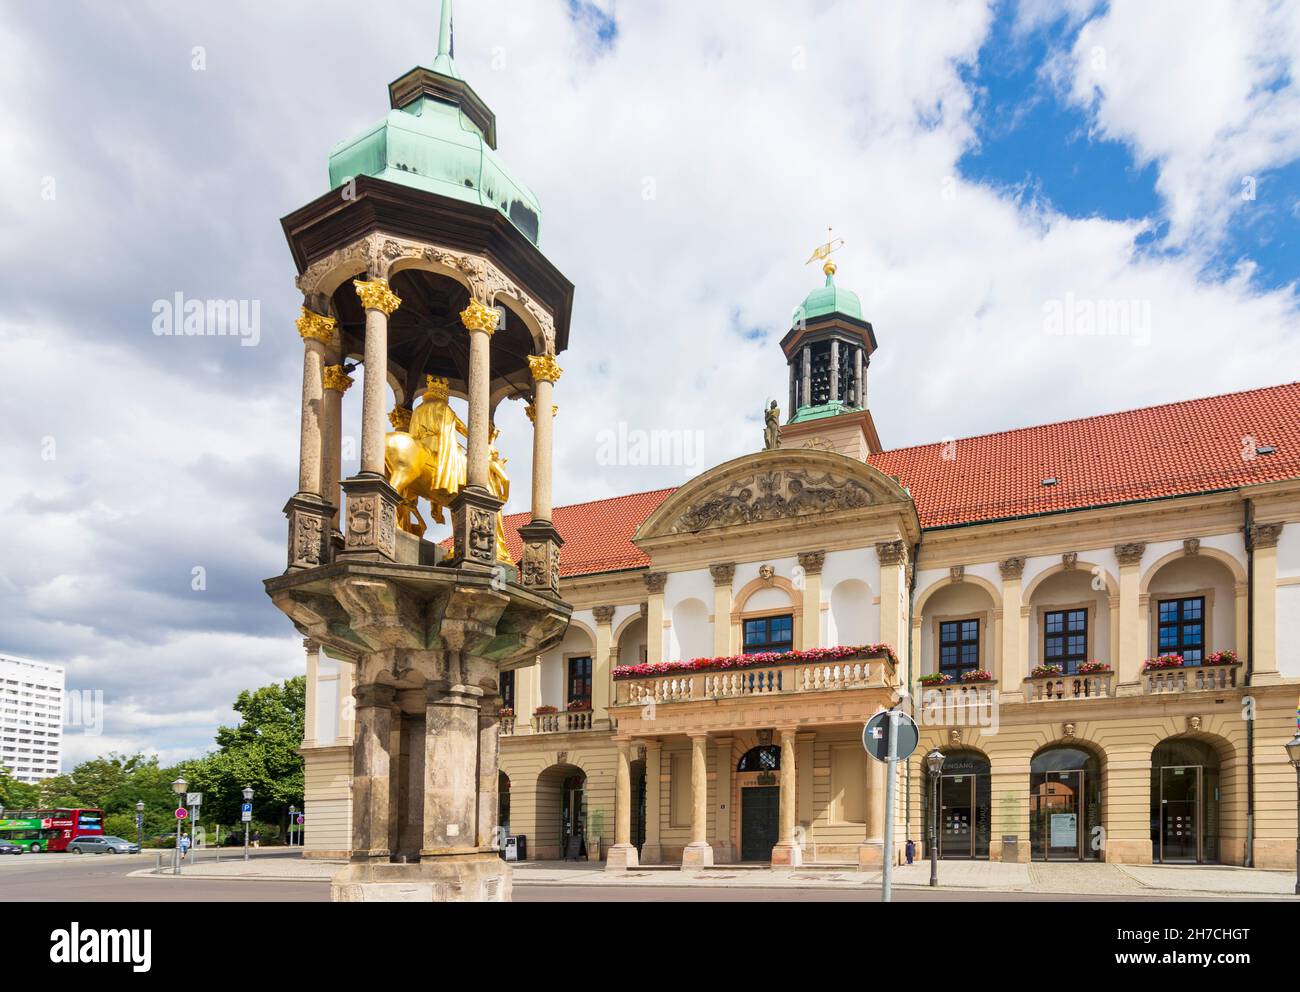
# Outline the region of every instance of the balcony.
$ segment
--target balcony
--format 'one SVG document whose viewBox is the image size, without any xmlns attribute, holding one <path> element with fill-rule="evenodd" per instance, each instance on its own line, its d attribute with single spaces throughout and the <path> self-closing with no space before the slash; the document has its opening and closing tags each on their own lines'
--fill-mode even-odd
<svg viewBox="0 0 1300 992">
<path fill-rule="evenodd" d="M 834 660 L 796 660 L 714 670 L 670 670 L 619 677 L 615 683 L 615 706 L 630 706 L 785 695 L 800 693 L 816 693 L 891 687 L 895 684 L 895 663 L 883 654 L 853 656 Z"/>
<path fill-rule="evenodd" d="M 1216 691 L 1234 688 L 1238 686 L 1238 671 L 1241 667 L 1240 663 L 1221 665 L 1205 665 L 1150 669 L 1143 671 L 1141 675 L 1142 690 L 1146 694 L 1177 694 L 1196 691 Z"/>
<path fill-rule="evenodd" d="M 534 734 L 564 733 L 593 730 L 593 712 L 589 709 L 581 711 L 571 711 L 535 712 L 531 719 L 525 719 L 514 716 L 502 717 L 500 721 L 500 736 L 521 736 L 529 733 Z"/>
<path fill-rule="evenodd" d="M 1065 674 L 1033 677 L 1026 680 L 1026 701 L 1033 702 L 1060 700 L 1078 700 L 1094 698 L 1109 698 L 1115 695 L 1115 673 L 1111 671 L 1069 675 Z"/>
</svg>

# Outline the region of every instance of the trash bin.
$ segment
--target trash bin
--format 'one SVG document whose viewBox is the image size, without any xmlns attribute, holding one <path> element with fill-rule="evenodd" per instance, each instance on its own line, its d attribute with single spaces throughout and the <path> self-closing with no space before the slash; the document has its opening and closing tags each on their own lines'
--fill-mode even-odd
<svg viewBox="0 0 1300 992">
<path fill-rule="evenodd" d="M 1015 863 L 1019 861 L 1018 853 L 1019 839 L 1018 835 L 1004 835 L 1002 838 L 1002 845 L 1001 858 L 1002 862 L 1011 863 Z"/>
<path fill-rule="evenodd" d="M 509 862 L 526 861 L 526 835 L 518 835 L 516 836 L 507 836 L 505 844 L 505 860 Z"/>
</svg>

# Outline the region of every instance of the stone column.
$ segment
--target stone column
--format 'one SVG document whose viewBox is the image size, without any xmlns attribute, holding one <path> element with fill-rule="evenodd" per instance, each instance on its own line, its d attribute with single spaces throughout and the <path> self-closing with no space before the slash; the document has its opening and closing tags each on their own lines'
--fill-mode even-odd
<svg viewBox="0 0 1300 992">
<path fill-rule="evenodd" d="M 663 661 L 664 653 L 664 590 L 666 585 L 667 573 L 661 572 L 648 572 L 643 575 L 648 594 L 647 611 L 647 663 L 658 663 Z"/>
<path fill-rule="evenodd" d="M 797 769 L 795 749 L 796 730 L 791 728 L 780 728 L 781 753 L 779 812 L 779 840 L 772 850 L 772 867 L 799 867 L 802 863 L 802 852 L 796 823 L 797 799 Z"/>
<path fill-rule="evenodd" d="M 392 730 L 392 710 L 396 691 L 390 686 L 372 684 L 356 687 L 356 727 L 353 751 L 352 800 L 352 843 L 351 860 L 356 861 L 386 861 L 389 856 L 391 748 Z"/>
<path fill-rule="evenodd" d="M 476 843 L 481 848 L 500 849 L 504 847 L 504 839 L 497 836 L 499 809 L 499 781 L 500 697 L 494 696 L 481 699 L 478 714 L 478 809 L 476 833 Z"/>
<path fill-rule="evenodd" d="M 311 639 L 304 639 L 302 643 L 306 653 L 306 690 L 305 694 L 304 733 L 303 747 L 315 746 L 318 720 L 317 715 L 318 704 L 317 697 L 319 686 L 319 644 Z"/>
<path fill-rule="evenodd" d="M 858 859 L 860 869 L 876 869 L 883 865 L 885 811 L 886 765 L 864 753 L 866 782 L 864 840 L 859 848 Z"/>
<path fill-rule="evenodd" d="M 1024 696 L 1024 682 L 1028 675 L 1028 644 L 1022 642 L 1021 608 L 1022 604 L 1022 576 L 1026 561 L 1025 556 L 1015 556 L 998 562 L 1002 579 L 1001 670 L 993 674 L 999 682 L 1003 700 L 1015 702 L 1022 701 Z"/>
<path fill-rule="evenodd" d="M 533 448 L 531 520 L 519 532 L 525 544 L 521 572 L 524 585 L 558 594 L 560 550 L 564 542 L 552 523 L 552 475 L 553 421 L 557 408 L 552 401 L 554 384 L 563 374 L 553 355 L 529 355 L 529 366 L 534 385 L 533 401 L 527 408 L 527 413 L 534 426 Z"/>
<path fill-rule="evenodd" d="M 1251 526 L 1249 536 L 1254 553 L 1254 575 L 1253 620 L 1254 636 L 1252 666 L 1252 684 L 1279 682 L 1277 651 L 1277 618 L 1276 614 L 1278 565 L 1277 560 L 1277 547 L 1283 526 L 1281 522 L 1269 523 L 1256 523 Z M 1242 631 L 1237 632 L 1238 645 L 1244 645 L 1245 639 Z"/>
<path fill-rule="evenodd" d="M 813 406 L 811 386 L 811 348 L 805 344 L 801 350 L 802 372 L 802 406 Z"/>
<path fill-rule="evenodd" d="M 830 367 L 830 380 L 829 399 L 833 402 L 841 399 L 839 392 L 840 343 L 837 339 L 832 339 L 831 344 Z"/>
<path fill-rule="evenodd" d="M 342 506 L 342 496 L 340 488 L 341 474 L 341 453 L 342 431 L 341 411 L 343 395 L 354 382 L 341 363 L 325 366 L 323 378 L 325 414 L 323 440 L 323 498 L 334 507 L 331 530 L 339 530 L 338 508 Z"/>
<path fill-rule="evenodd" d="M 1145 657 L 1147 634 L 1140 617 L 1140 588 L 1141 562 L 1147 546 L 1144 542 L 1115 545 L 1114 552 L 1119 564 L 1119 602 L 1120 654 L 1117 667 L 1118 677 L 1117 694 L 1136 694 L 1139 690 L 1142 663 Z"/>
<path fill-rule="evenodd" d="M 805 651 L 821 646 L 821 575 L 825 559 L 825 550 L 798 553 L 798 562 L 803 572 L 802 609 L 802 635 L 799 647 Z"/>
<path fill-rule="evenodd" d="M 733 737 L 724 735 L 713 738 L 715 750 L 715 818 L 714 843 L 715 861 L 726 863 L 733 860 L 731 840 L 731 826 L 733 817 L 731 809 L 732 793 L 732 759 Z"/>
<path fill-rule="evenodd" d="M 615 607 L 611 605 L 601 605 L 593 607 L 593 612 L 596 623 L 596 637 L 595 650 L 592 662 L 592 716 L 593 726 L 608 727 L 611 683 L 612 623 Z"/>
<path fill-rule="evenodd" d="M 713 628 L 714 638 L 714 654 L 719 657 L 732 655 L 731 635 L 732 588 L 736 566 L 734 562 L 709 565 L 715 591 L 714 596 Z"/>
<path fill-rule="evenodd" d="M 330 561 L 329 529 L 328 522 L 334 510 L 323 497 L 322 472 L 323 374 L 325 347 L 335 339 L 335 319 L 313 312 L 304 305 L 296 325 L 304 344 L 304 354 L 300 427 L 300 457 L 298 490 L 285 506 L 284 511 L 289 521 L 288 570 L 315 568 Z"/>
<path fill-rule="evenodd" d="M 662 744 L 657 738 L 645 741 L 646 756 L 645 761 L 646 820 L 645 825 L 645 838 L 642 846 L 640 859 L 642 864 L 656 864 L 662 862 L 662 850 L 660 838 L 661 808 Z"/>
<path fill-rule="evenodd" d="M 707 839 L 707 757 L 708 733 L 690 734 L 692 749 L 692 763 L 691 782 L 692 796 L 691 841 L 683 851 L 682 869 L 708 867 L 713 864 L 713 850 Z"/>
<path fill-rule="evenodd" d="M 401 300 L 390 290 L 386 279 L 377 278 L 369 281 L 354 280 L 354 286 L 365 310 L 365 325 L 363 403 L 360 471 L 364 474 L 384 476 L 385 415 L 388 365 L 387 329 L 389 316 L 400 306 Z"/>
<path fill-rule="evenodd" d="M 863 357 L 863 349 L 855 346 L 854 354 L 855 405 L 862 409 L 866 407 L 865 387 Z"/>
<path fill-rule="evenodd" d="M 473 852 L 476 846 L 479 726 L 478 715 L 478 690 L 462 685 L 450 685 L 444 682 L 429 682 L 427 688 L 425 756 L 426 777 L 422 857 Z"/>
<path fill-rule="evenodd" d="M 618 741 L 616 760 L 614 845 L 609 849 L 606 864 L 606 871 L 619 871 L 638 866 L 637 848 L 631 844 L 631 791 L 630 756 L 631 744 L 627 741 Z"/>
<path fill-rule="evenodd" d="M 470 337 L 468 389 L 469 410 L 467 448 L 467 486 L 489 489 L 490 341 L 496 329 L 500 314 L 476 299 L 471 299 L 466 309 L 460 313 L 461 320 Z"/>
</svg>

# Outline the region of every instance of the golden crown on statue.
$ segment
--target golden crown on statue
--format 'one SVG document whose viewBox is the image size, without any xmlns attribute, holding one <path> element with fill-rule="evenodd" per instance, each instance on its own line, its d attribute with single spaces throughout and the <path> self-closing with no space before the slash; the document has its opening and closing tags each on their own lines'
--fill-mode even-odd
<svg viewBox="0 0 1300 992">
<path fill-rule="evenodd" d="M 422 399 L 427 402 L 433 400 L 447 401 L 449 394 L 449 380 L 446 378 L 429 375 L 426 378 L 427 387 L 422 395 Z"/>
</svg>

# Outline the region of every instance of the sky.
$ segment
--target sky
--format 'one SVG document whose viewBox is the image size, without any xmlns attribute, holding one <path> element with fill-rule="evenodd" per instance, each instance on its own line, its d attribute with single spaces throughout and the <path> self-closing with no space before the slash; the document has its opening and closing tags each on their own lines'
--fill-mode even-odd
<svg viewBox="0 0 1300 992">
<path fill-rule="evenodd" d="M 496 113 L 500 154 L 542 201 L 541 249 L 576 286 L 570 341 L 557 391 L 555 500 L 572 503 L 674 484 L 761 445 L 763 406 L 788 394 L 779 340 L 822 272 L 804 262 L 833 226 L 840 286 L 857 291 L 878 339 L 867 397 L 885 447 L 896 447 L 1291 381 L 1300 367 L 1300 82 L 1300 5 L 1247 0 L 949 2 L 458 0 L 455 13 L 456 66 Z M 381 0 L 363 9 L 330 0 L 193 4 L 33 1 L 0 22 L 0 351 L 5 357 L 0 406 L 0 653 L 64 663 L 73 690 L 103 696 L 103 728 L 67 728 L 64 765 L 110 750 L 156 752 L 166 761 L 204 752 L 239 691 L 303 672 L 301 640 L 261 589 L 284 566 L 284 501 L 295 491 L 302 344 L 292 324 L 301 303 L 279 218 L 326 192 L 329 149 L 385 115 L 388 82 L 436 55 L 438 11 L 434 0 Z M 158 335 L 157 307 L 175 299 L 238 299 L 259 317 L 257 338 Z M 508 510 L 527 510 L 530 431 L 519 404 L 506 404 L 498 419 L 515 493 Z M 610 437 L 677 431 L 670 464 L 642 465 Z M 1126 315 L 1114 334 L 1090 333 L 1087 313 Z M 346 396 L 345 434 L 359 429 L 361 383 Z"/>
</svg>

